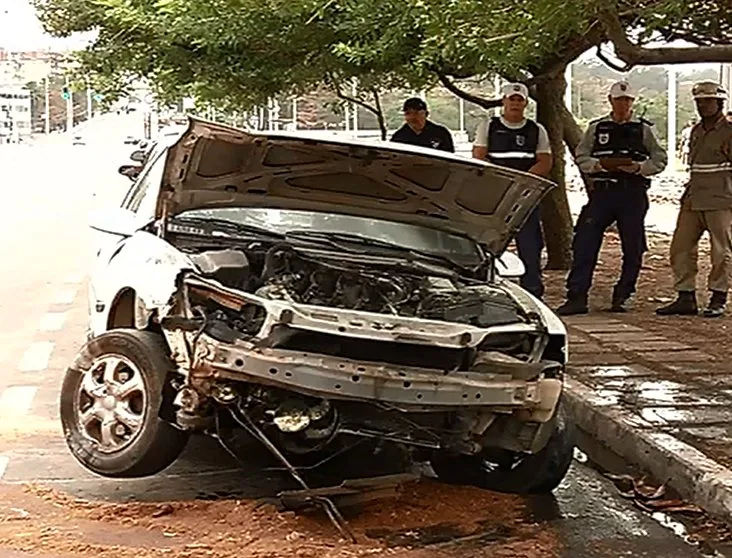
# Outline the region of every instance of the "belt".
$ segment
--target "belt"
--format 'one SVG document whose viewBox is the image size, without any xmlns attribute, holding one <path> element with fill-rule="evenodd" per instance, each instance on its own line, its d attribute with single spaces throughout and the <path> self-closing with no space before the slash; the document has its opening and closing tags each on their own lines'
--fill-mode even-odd
<svg viewBox="0 0 732 558">
<path fill-rule="evenodd" d="M 596 190 L 619 190 L 648 189 L 649 183 L 640 178 L 624 179 L 617 179 L 599 178 L 597 179 L 593 179 L 593 188 Z"/>
</svg>

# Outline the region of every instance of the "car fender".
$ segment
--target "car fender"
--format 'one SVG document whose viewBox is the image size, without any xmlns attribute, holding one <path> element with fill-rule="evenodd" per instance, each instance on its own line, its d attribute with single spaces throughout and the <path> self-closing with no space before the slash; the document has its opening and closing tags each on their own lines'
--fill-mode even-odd
<svg viewBox="0 0 732 558">
<path fill-rule="evenodd" d="M 134 293 L 134 323 L 137 328 L 142 329 L 147 326 L 153 313 L 162 309 L 168 305 L 177 290 L 177 279 L 183 271 L 197 269 L 189 258 L 163 239 L 143 231 L 139 231 L 118 246 L 105 263 L 100 261 L 92 285 L 93 291 L 90 295 L 93 334 L 97 335 L 107 330 L 111 314 L 122 296 L 130 292 Z"/>
</svg>

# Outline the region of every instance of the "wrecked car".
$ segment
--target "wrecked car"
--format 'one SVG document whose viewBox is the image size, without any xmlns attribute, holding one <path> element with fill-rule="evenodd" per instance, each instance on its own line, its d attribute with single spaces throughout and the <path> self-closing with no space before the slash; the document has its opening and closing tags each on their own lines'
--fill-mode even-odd
<svg viewBox="0 0 732 558">
<path fill-rule="evenodd" d="M 498 273 L 497 265 L 517 231 L 553 184 L 542 178 L 445 153 L 403 145 L 326 140 L 281 133 L 253 133 L 192 118 L 186 131 L 152 156 L 120 207 L 94 216 L 91 226 L 101 237 L 89 288 L 89 339 L 65 373 L 59 412 L 69 450 L 84 467 L 106 477 L 128 478 L 155 474 L 175 462 L 193 433 L 209 434 L 236 450 L 232 430 L 261 443 L 295 475 L 302 463 L 312 467 L 365 441 L 398 445 L 416 461 L 429 462 L 439 479 L 510 492 L 549 492 L 564 478 L 573 456 L 572 426 L 561 403 L 568 342 L 564 325 L 544 304 Z"/>
</svg>

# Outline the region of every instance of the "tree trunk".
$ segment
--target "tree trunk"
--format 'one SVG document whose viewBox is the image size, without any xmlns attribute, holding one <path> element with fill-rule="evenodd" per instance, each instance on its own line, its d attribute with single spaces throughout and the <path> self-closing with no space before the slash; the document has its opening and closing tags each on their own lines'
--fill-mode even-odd
<svg viewBox="0 0 732 558">
<path fill-rule="evenodd" d="M 553 156 L 553 166 L 550 178 L 559 185 L 542 202 L 541 215 L 548 257 L 546 269 L 565 270 L 570 268 L 571 261 L 572 220 L 567 197 L 565 178 L 565 116 L 564 96 L 566 85 L 563 71 L 558 71 L 555 75 L 540 81 L 536 86 L 537 119 L 547 130 L 551 144 Z"/>
<path fill-rule="evenodd" d="M 378 90 L 374 89 L 373 88 L 372 93 L 374 98 L 376 111 L 375 113 L 379 127 L 382 141 L 387 141 L 387 128 L 386 123 Z"/>
</svg>

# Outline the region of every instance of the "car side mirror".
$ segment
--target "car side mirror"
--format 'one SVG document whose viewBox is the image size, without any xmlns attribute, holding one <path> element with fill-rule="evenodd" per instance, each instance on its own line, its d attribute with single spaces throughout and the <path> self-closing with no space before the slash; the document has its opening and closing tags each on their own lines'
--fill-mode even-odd
<svg viewBox="0 0 732 558">
<path fill-rule="evenodd" d="M 90 228 L 101 232 L 124 237 L 132 236 L 137 231 L 137 221 L 136 214 L 131 211 L 120 208 L 114 208 L 95 211 L 89 217 L 88 223 Z"/>
<path fill-rule="evenodd" d="M 137 177 L 141 169 L 140 165 L 123 165 L 118 168 L 118 173 L 129 178 L 130 180 L 134 181 Z"/>
<path fill-rule="evenodd" d="M 130 155 L 130 159 L 133 161 L 141 163 L 145 160 L 146 154 L 145 150 L 140 149 L 135 151 Z"/>
</svg>

